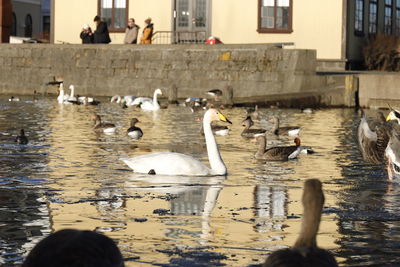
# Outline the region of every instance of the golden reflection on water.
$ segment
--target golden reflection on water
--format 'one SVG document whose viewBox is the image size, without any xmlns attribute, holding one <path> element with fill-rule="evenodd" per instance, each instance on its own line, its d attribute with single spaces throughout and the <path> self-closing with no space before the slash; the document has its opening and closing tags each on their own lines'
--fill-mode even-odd
<svg viewBox="0 0 400 267">
<path fill-rule="evenodd" d="M 161 250 L 201 248 L 228 256 L 220 262 L 235 266 L 262 263 L 268 253 L 276 249 L 292 245 L 299 234 L 302 213 L 301 198 L 303 181 L 308 178 L 317 178 L 324 182 L 325 206 L 335 207 L 337 186 L 330 181 L 342 175 L 337 163 L 340 155 L 333 153 L 340 144 L 337 133 L 343 124 L 343 110 L 324 110 L 309 114 L 303 114 L 295 110 L 284 111 L 280 110 L 262 109 L 265 118 L 273 114 L 281 116 L 282 125 L 296 124 L 302 126 L 302 144 L 312 146 L 317 153 L 312 155 L 302 155 L 300 159 L 288 162 L 273 162 L 263 163 L 252 159 L 258 145 L 242 138 L 240 122 L 245 116 L 242 108 L 222 111 L 232 121 L 231 132 L 228 136 L 216 137 L 220 150 L 229 172 L 228 177 L 211 177 L 203 178 L 143 176 L 131 173 L 119 158 L 147 153 L 146 151 L 173 151 L 190 154 L 208 163 L 203 137 L 199 134 L 200 124 L 188 108 L 174 107 L 156 112 L 144 112 L 136 110 L 122 110 L 119 106 L 105 103 L 98 107 L 68 106 L 55 104 L 49 120 L 50 132 L 46 139 L 51 148 L 48 157 L 53 181 L 48 186 L 57 193 L 56 199 L 48 202 L 53 231 L 71 227 L 81 229 L 97 230 L 116 240 L 125 257 L 140 256 L 138 260 L 125 262 L 127 266 L 149 266 L 153 263 L 168 263 L 172 257 Z M 334 214 L 323 215 L 318 242 L 321 247 L 334 250 L 339 246 L 334 242 L 340 238 Z M 101 115 L 104 121 L 117 123 L 118 133 L 110 136 L 92 132 L 90 117 L 95 112 Z M 144 135 L 140 141 L 132 141 L 125 133 L 131 117 L 139 118 Z M 289 144 L 291 140 L 280 140 L 269 136 L 268 143 Z M 255 127 L 273 127 L 265 119 L 255 123 Z M 170 210 L 169 214 L 161 215 L 152 212 L 158 209 Z M 148 220 L 142 223 L 135 220 L 144 218 Z"/>
</svg>

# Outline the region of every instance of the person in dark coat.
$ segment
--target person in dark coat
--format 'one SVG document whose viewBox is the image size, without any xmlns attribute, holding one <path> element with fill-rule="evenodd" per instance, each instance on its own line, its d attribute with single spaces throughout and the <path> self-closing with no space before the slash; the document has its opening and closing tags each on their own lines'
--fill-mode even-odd
<svg viewBox="0 0 400 267">
<path fill-rule="evenodd" d="M 111 42 L 107 25 L 107 23 L 101 20 L 99 16 L 95 16 L 94 21 L 95 22 L 97 26 L 95 31 L 94 34 L 94 43 L 100 43 L 107 44 Z"/>
<path fill-rule="evenodd" d="M 93 33 L 91 29 L 88 24 L 84 24 L 82 30 L 80 34 L 80 38 L 82 39 L 82 43 L 84 44 L 93 43 Z"/>
</svg>

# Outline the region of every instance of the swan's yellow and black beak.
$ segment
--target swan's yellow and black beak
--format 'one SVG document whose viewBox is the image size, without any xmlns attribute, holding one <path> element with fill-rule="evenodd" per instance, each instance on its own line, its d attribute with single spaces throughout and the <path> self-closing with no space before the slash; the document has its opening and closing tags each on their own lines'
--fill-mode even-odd
<svg viewBox="0 0 400 267">
<path fill-rule="evenodd" d="M 231 124 L 233 123 L 222 114 L 219 112 L 218 115 L 220 121 L 227 122 Z"/>
</svg>

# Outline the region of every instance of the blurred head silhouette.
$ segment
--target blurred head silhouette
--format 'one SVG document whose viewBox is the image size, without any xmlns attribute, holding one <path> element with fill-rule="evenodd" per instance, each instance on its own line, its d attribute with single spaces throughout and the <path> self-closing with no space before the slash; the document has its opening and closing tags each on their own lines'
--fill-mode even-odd
<svg viewBox="0 0 400 267">
<path fill-rule="evenodd" d="M 56 267 L 79 267 L 123 267 L 124 265 L 123 258 L 118 248 L 112 239 L 104 235 L 91 231 L 84 231 L 72 229 L 65 229 L 51 234 L 39 242 L 30 252 L 22 265 L 24 267 L 37 267 L 41 266 Z"/>
</svg>

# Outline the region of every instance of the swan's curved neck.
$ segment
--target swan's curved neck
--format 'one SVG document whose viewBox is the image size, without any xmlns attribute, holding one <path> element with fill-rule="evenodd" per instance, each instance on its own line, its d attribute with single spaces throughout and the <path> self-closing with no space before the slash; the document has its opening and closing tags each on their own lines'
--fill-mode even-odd
<svg viewBox="0 0 400 267">
<path fill-rule="evenodd" d="M 71 90 L 70 98 L 71 96 L 71 98 L 74 97 L 74 86 L 71 86 L 70 90 Z"/>
<path fill-rule="evenodd" d="M 212 132 L 211 123 L 212 122 L 208 119 L 206 117 L 203 121 L 203 125 L 205 138 L 206 142 L 208 156 L 211 169 L 213 173 L 214 174 L 218 175 L 222 175 L 226 174 L 226 167 L 223 161 L 219 152 L 217 144 L 214 136 Z"/>
<path fill-rule="evenodd" d="M 158 101 L 157 100 L 157 96 L 158 94 L 155 90 L 153 97 L 153 106 L 158 107 L 159 107 Z"/>
<path fill-rule="evenodd" d="M 298 238 L 295 243 L 294 247 L 316 247 L 316 237 L 318 230 L 321 218 L 321 214 L 323 206 L 324 201 L 324 197 L 321 186 L 320 182 L 316 183 L 315 180 L 310 180 L 306 182 L 304 191 L 302 199 L 304 209 L 301 230 L 300 234 Z"/>
</svg>

